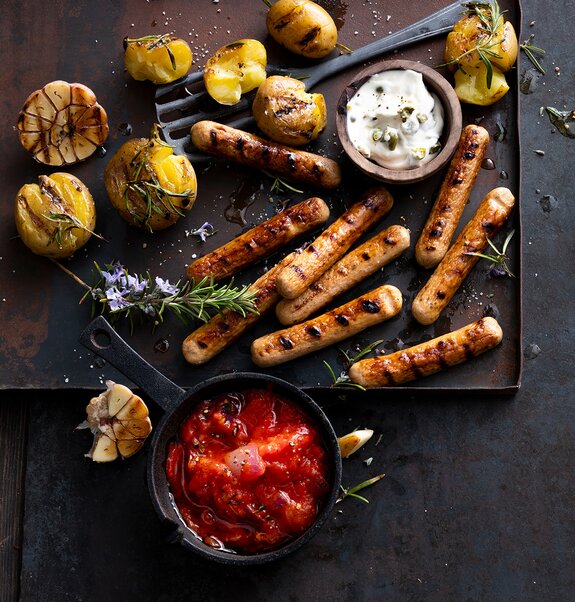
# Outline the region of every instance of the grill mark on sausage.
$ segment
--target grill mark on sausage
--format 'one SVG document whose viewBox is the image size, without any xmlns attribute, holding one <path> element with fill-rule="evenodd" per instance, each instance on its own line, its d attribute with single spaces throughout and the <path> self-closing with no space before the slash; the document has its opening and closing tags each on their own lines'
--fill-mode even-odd
<svg viewBox="0 0 575 602">
<path fill-rule="evenodd" d="M 401 356 L 406 358 L 410 369 L 416 378 L 421 378 L 424 374 L 420 367 L 419 368 L 416 358 L 412 354 L 406 353 Z"/>
<path fill-rule="evenodd" d="M 335 318 L 336 322 L 342 326 L 347 326 L 349 325 L 349 321 L 344 315 L 340 314 L 339 314 L 335 316 Z"/>
<path fill-rule="evenodd" d="M 313 326 L 310 326 L 306 328 L 307 333 L 314 337 L 319 338 L 321 337 L 321 333 L 319 329 L 317 327 Z"/>
<path fill-rule="evenodd" d="M 300 279 L 305 280 L 306 278 L 305 272 L 298 266 L 296 265 L 294 266 L 292 266 L 293 271 L 295 272 Z"/>
<path fill-rule="evenodd" d="M 363 260 L 368 261 L 370 258 L 370 256 L 368 252 L 364 252 L 362 255 L 362 259 L 365 259 Z"/>
<path fill-rule="evenodd" d="M 463 153 L 463 157 L 467 160 L 471 160 L 475 158 L 475 153 L 472 151 L 467 151 Z"/>
<path fill-rule="evenodd" d="M 371 314 L 379 313 L 381 309 L 380 305 L 375 301 L 368 300 L 364 300 L 361 304 L 364 311 Z"/>
<path fill-rule="evenodd" d="M 469 343 L 465 341 L 462 345 L 464 350 L 465 358 L 468 360 L 473 359 L 475 356 L 471 347 Z"/>
<path fill-rule="evenodd" d="M 279 338 L 279 343 L 285 348 L 283 349 L 289 350 L 293 349 L 294 346 L 292 341 L 289 338 L 281 336 Z"/>
</svg>

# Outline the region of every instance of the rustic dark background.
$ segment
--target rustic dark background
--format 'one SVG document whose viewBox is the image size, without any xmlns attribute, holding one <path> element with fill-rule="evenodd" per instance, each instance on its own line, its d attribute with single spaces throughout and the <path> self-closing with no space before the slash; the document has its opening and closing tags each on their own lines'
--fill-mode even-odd
<svg viewBox="0 0 575 602">
<path fill-rule="evenodd" d="M 567 0 L 561 7 L 524 0 L 522 41 L 534 32 L 534 42 L 548 50 L 543 62 L 547 72 L 520 101 L 523 242 L 524 368 L 522 388 L 515 397 L 458 396 L 446 399 L 440 395 L 398 400 L 391 391 L 368 402 L 356 397 L 347 403 L 320 399 L 339 434 L 360 426 L 375 428 L 376 435 L 366 447 L 343 466 L 346 486 L 383 471 L 388 477 L 366 492 L 370 505 L 352 499 L 340 504 L 330 523 L 307 547 L 281 563 L 262 568 L 235 570 L 208 563 L 164 542 L 164 535 L 154 515 L 144 481 L 146 451 L 130 461 L 110 466 L 94 466 L 81 456 L 90 445 L 88 434 L 74 431 L 90 394 L 84 390 L 2 391 L 0 407 L 0 600 L 220 600 L 233 596 L 239 600 L 568 600 L 574 591 L 575 531 L 572 514 L 575 423 L 570 406 L 575 392 L 572 375 L 573 289 L 572 275 L 574 218 L 569 206 L 574 181 L 570 164 L 574 142 L 557 134 L 538 110 L 543 105 L 574 108 L 570 15 L 574 13 L 575 1 Z M 1 72 L 3 128 L 12 128 L 12 95 L 25 96 L 21 83 L 36 80 L 39 85 L 56 77 L 83 80 L 86 60 L 107 35 L 123 36 L 130 23 L 150 26 L 143 16 L 155 12 L 160 28 L 164 10 L 170 30 L 179 17 L 175 2 L 150 1 L 138 11 L 136 2 L 104 2 L 87 10 L 88 2 L 4 2 L 5 13 L 11 15 L 0 33 L 0 55 L 23 66 L 8 82 L 6 69 Z M 40 266 L 16 278 L 22 304 L 33 320 L 46 308 L 29 290 L 59 276 Z M 182 16 L 200 32 L 217 9 L 228 10 L 230 3 L 189 3 Z M 81 24 L 87 43 L 72 58 L 53 55 L 57 36 L 74 38 Z M 25 163 L 11 144 L 3 144 L 4 170 Z M 355 2 L 337 4 L 346 7 L 344 30 L 353 40 Z M 385 16 L 399 4 L 374 2 L 360 4 Z M 412 12 L 433 9 L 443 2 L 414 4 Z M 101 70 L 121 68 L 118 53 L 113 66 L 101 65 Z M 520 76 L 532 66 L 521 56 Z M 2 322 L 3 333 L 14 331 L 14 324 Z M 254 2 L 257 19 L 264 10 Z M 23 182 L 35 169 L 22 172 Z M 370 468 L 362 461 L 373 456 Z"/>
</svg>

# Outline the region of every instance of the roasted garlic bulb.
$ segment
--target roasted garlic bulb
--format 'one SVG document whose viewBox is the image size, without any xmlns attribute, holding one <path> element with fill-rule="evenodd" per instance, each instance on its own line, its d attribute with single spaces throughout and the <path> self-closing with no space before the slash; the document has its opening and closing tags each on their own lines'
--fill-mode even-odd
<svg viewBox="0 0 575 602">
<path fill-rule="evenodd" d="M 110 462 L 120 457 L 124 459 L 134 455 L 144 444 L 152 429 L 147 406 L 139 396 L 133 394 L 131 390 L 123 385 L 110 381 L 106 381 L 107 390 L 91 400 L 86 408 L 87 419 L 76 428 L 81 429 L 89 428 L 94 435 L 94 441 L 91 449 L 86 456 L 97 462 Z"/>
<path fill-rule="evenodd" d="M 38 184 L 26 184 L 18 192 L 15 203 L 15 221 L 18 232 L 25 245 L 36 254 L 56 259 L 69 257 L 89 240 L 95 227 L 96 217 L 94 201 L 87 187 L 77 178 L 68 173 L 60 172 L 50 176 L 40 175 Z"/>
<path fill-rule="evenodd" d="M 187 74 L 192 64 L 192 52 L 187 42 L 179 38 L 173 38 L 168 34 L 152 35 L 134 39 L 126 37 L 124 41 L 125 54 L 124 59 L 126 70 L 137 81 L 148 80 L 156 84 L 165 84 L 173 82 Z"/>
<path fill-rule="evenodd" d="M 73 164 L 86 159 L 100 146 L 106 141 L 109 132 L 107 115 L 104 109 L 97 101 L 95 94 L 86 85 L 58 80 L 49 83 L 29 96 L 20 113 L 17 124 L 20 141 L 25 149 L 31 153 L 36 161 L 49 165 L 58 166 Z"/>
<path fill-rule="evenodd" d="M 207 62 L 204 71 L 204 82 L 207 90 L 211 97 L 219 103 L 226 105 L 233 105 L 240 101 L 241 95 L 258 87 L 266 79 L 266 72 L 267 56 L 265 48 L 262 43 L 254 39 L 242 39 L 220 48 Z"/>
<path fill-rule="evenodd" d="M 105 186 L 111 202 L 125 220 L 130 224 L 153 231 L 165 229 L 174 223 L 192 208 L 196 198 L 197 190 L 196 174 L 188 158 L 184 155 L 175 155 L 171 146 L 161 140 L 155 128 L 149 139 L 141 138 L 127 141 L 110 160 L 105 171 Z"/>
</svg>

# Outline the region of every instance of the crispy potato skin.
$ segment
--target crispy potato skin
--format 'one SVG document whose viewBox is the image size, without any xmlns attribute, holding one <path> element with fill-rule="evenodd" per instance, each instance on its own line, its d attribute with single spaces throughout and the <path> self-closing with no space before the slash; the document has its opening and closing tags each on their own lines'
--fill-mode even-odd
<svg viewBox="0 0 575 602">
<path fill-rule="evenodd" d="M 117 152 L 108 163 L 104 176 L 105 185 L 110 201 L 122 218 L 132 225 L 153 231 L 162 230 L 174 224 L 182 216 L 183 212 L 191 209 L 196 198 L 197 184 L 195 172 L 189 160 L 183 155 L 174 155 L 170 147 L 155 142 L 151 144 L 149 138 L 129 139 Z M 143 157 L 148 152 L 146 163 L 164 189 L 174 193 L 190 192 L 189 196 L 185 197 L 170 196 L 168 206 L 156 196 L 152 196 L 155 208 L 151 211 L 148 210 L 146 199 L 139 193 L 133 190 L 128 190 L 128 183 L 136 179 L 137 164 Z M 138 178 L 142 182 L 150 179 L 142 169 Z"/>
<path fill-rule="evenodd" d="M 70 256 L 88 241 L 95 227 L 96 215 L 94 201 L 87 187 L 76 176 L 63 172 L 57 172 L 49 176 L 40 175 L 38 184 L 26 184 L 19 191 L 16 197 L 14 210 L 16 227 L 23 242 L 33 253 L 56 259 L 62 259 Z M 66 214 L 77 218 L 87 229 L 75 228 L 63 230 L 60 245 L 54 237 L 59 224 L 47 218 L 52 214 Z"/>
<path fill-rule="evenodd" d="M 275 41 L 287 49 L 297 54 L 310 58 L 323 58 L 332 52 L 337 42 L 337 29 L 333 20 L 327 11 L 310 0 L 278 0 L 270 9 L 267 15 L 266 22 L 268 31 Z"/>
<path fill-rule="evenodd" d="M 300 146 L 316 139 L 324 130 L 327 122 L 325 101 L 323 95 L 318 93 L 311 94 L 306 92 L 304 83 L 293 78 L 281 76 L 270 76 L 260 86 L 255 97 L 252 109 L 254 117 L 259 128 L 274 141 L 291 146 Z"/>
</svg>

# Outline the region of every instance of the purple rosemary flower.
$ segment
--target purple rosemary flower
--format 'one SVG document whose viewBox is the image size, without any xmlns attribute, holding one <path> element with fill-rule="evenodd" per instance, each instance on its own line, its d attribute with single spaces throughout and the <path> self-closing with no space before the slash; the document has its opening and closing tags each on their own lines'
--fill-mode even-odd
<svg viewBox="0 0 575 602">
<path fill-rule="evenodd" d="M 159 277 L 156 277 L 155 280 L 156 285 L 159 290 L 166 295 L 170 296 L 171 295 L 177 294 L 179 290 L 177 286 L 170 284 L 170 282 Z"/>
</svg>

